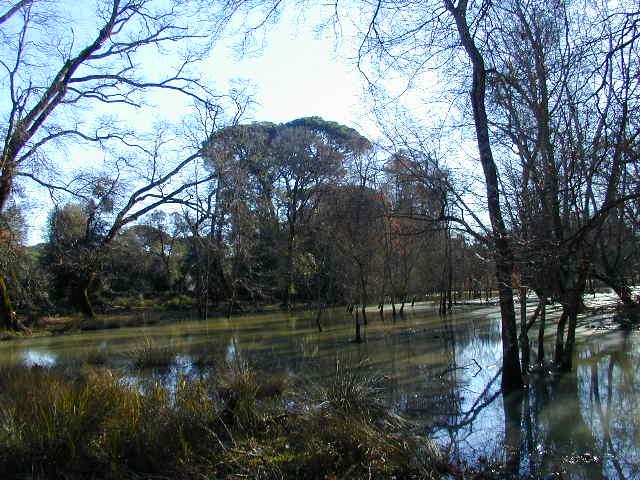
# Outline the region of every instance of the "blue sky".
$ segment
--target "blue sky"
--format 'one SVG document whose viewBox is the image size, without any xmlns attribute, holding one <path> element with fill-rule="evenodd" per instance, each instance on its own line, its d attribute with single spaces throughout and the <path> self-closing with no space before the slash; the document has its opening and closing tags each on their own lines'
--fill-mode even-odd
<svg viewBox="0 0 640 480">
<path fill-rule="evenodd" d="M 254 86 L 255 97 L 258 103 L 253 113 L 254 120 L 282 122 L 301 117 L 316 115 L 357 128 L 366 129 L 362 133 L 370 135 L 374 133 L 361 97 L 363 80 L 352 59 L 347 58 L 351 52 L 342 44 L 337 44 L 330 31 L 321 35 L 313 32 L 312 21 L 302 24 L 296 16 L 296 12 L 291 9 L 284 12 L 277 25 L 268 28 L 262 48 L 255 53 L 238 58 L 230 47 L 230 42 L 225 42 L 213 51 L 211 64 L 207 70 L 211 79 L 223 89 L 234 79 L 248 79 Z"/>
</svg>

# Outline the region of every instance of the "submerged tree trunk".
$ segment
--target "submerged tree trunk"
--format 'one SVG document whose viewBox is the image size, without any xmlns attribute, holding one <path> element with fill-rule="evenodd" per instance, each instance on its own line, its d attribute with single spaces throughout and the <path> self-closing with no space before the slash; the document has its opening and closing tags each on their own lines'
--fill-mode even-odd
<svg viewBox="0 0 640 480">
<path fill-rule="evenodd" d="M 395 322 L 396 319 L 396 309 L 395 300 L 393 296 L 393 294 L 390 298 L 391 305 L 392 309 L 392 317 Z"/>
<path fill-rule="evenodd" d="M 521 330 L 520 335 L 521 365 L 522 373 L 524 374 L 529 370 L 530 354 L 528 332 L 528 324 L 526 312 L 526 305 L 527 287 L 520 287 L 520 323 Z"/>
<path fill-rule="evenodd" d="M 359 317 L 359 311 L 356 307 L 354 316 L 355 318 L 355 342 L 357 343 L 361 343 L 362 341 L 360 324 Z"/>
<path fill-rule="evenodd" d="M 502 342 L 503 358 L 502 387 L 503 391 L 521 389 L 524 385 L 519 360 L 516 323 L 513 294 L 510 284 L 512 270 L 513 256 L 500 206 L 498 172 L 491 149 L 485 100 L 486 96 L 486 69 L 484 59 L 476 46 L 466 17 L 467 9 L 467 1 L 460 1 L 456 7 L 451 0 L 445 0 L 445 6 L 454 18 L 461 43 L 471 61 L 473 77 L 472 81 L 471 98 L 478 149 L 485 179 L 488 211 L 491 223 L 495 250 L 496 276 L 498 284 L 502 324 Z"/>
<path fill-rule="evenodd" d="M 609 282 L 609 284 L 619 298 L 625 306 L 633 306 L 637 304 L 632 297 L 632 293 L 630 288 L 626 285 L 619 282 Z"/>
<path fill-rule="evenodd" d="M 543 296 L 540 301 L 540 322 L 538 334 L 538 341 L 537 362 L 541 367 L 544 363 L 544 339 L 546 316 L 546 298 Z"/>
<path fill-rule="evenodd" d="M 556 329 L 555 355 L 554 362 L 559 366 L 564 356 L 564 336 L 567 320 L 568 315 L 567 311 L 563 310 Z"/>
<path fill-rule="evenodd" d="M 321 303 L 321 304 L 318 305 L 318 309 L 316 315 L 315 321 L 319 332 L 322 333 L 323 331 L 321 323 L 321 318 L 325 308 L 325 305 Z"/>
<path fill-rule="evenodd" d="M 504 438 L 505 466 L 505 473 L 509 475 L 509 478 L 515 478 L 519 475 L 520 467 L 521 450 L 523 446 L 522 429 L 522 420 L 524 400 L 528 392 L 519 391 L 508 394 L 503 394 L 504 428 Z"/>
<path fill-rule="evenodd" d="M 557 368 L 561 371 L 570 371 L 572 368 L 572 363 L 575 344 L 575 333 L 577 325 L 577 316 L 580 310 L 583 306 L 583 295 L 586 284 L 586 273 L 588 269 L 587 265 L 583 263 L 576 267 L 575 265 L 564 274 L 565 282 L 565 290 L 561 300 L 563 311 L 558 327 L 556 342 L 556 355 L 555 360 Z M 568 325 L 566 337 L 566 341 L 563 342 L 564 338 L 564 331 L 568 320 Z"/>
<path fill-rule="evenodd" d="M 568 324 L 566 343 L 565 344 L 558 362 L 558 366 L 561 371 L 571 371 L 572 367 L 573 354 L 575 343 L 575 333 L 577 325 L 577 318 L 579 307 L 579 299 L 573 298 L 569 304 L 565 307 L 567 312 Z"/>
</svg>

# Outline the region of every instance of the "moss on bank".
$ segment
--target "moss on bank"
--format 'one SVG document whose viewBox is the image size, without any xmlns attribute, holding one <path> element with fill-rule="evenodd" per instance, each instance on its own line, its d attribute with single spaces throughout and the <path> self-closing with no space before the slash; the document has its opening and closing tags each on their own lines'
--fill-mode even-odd
<svg viewBox="0 0 640 480">
<path fill-rule="evenodd" d="M 337 369 L 335 378 L 312 392 L 288 391 L 284 382 L 268 380 L 243 364 L 237 364 L 206 380 L 179 379 L 174 391 L 155 384 L 146 388 L 131 385 L 109 370 L 84 368 L 81 374 L 70 376 L 61 371 L 20 367 L 3 370 L 0 374 L 0 468 L 6 478 L 242 478 L 269 479 L 306 478 L 439 478 L 443 463 L 437 450 L 429 440 L 414 435 L 408 425 L 382 408 L 377 400 L 374 379 L 358 377 L 347 369 Z"/>
</svg>

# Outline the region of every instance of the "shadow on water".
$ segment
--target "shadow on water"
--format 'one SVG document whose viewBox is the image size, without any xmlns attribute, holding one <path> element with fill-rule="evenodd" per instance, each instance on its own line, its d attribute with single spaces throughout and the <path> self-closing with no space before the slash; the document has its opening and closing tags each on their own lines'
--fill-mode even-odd
<svg viewBox="0 0 640 480">
<path fill-rule="evenodd" d="M 440 317 L 432 304 L 417 304 L 394 322 L 373 320 L 361 328 L 365 343 L 353 343 L 353 320 L 342 311 L 327 312 L 323 317 L 323 332 L 318 332 L 314 313 L 278 314 L 163 325 L 15 341 L 0 345 L 0 366 L 15 363 L 48 367 L 78 365 L 90 358 L 100 358 L 108 368 L 122 369 L 129 381 L 159 383 L 172 388 L 180 378 L 213 375 L 228 361 L 248 361 L 261 370 L 283 373 L 300 382 L 317 382 L 334 371 L 336 359 L 345 360 L 384 375 L 386 401 L 393 410 L 414 420 L 422 431 L 436 439 L 453 461 L 459 460 L 480 470 L 499 469 L 498 478 L 564 478 L 581 479 L 614 478 L 629 479 L 640 478 L 640 451 L 639 332 L 585 330 L 578 343 L 574 371 L 561 377 L 533 376 L 526 391 L 504 397 L 500 391 L 501 344 L 499 314 L 496 306 L 469 307 L 447 317 Z M 126 354 L 142 338 L 152 338 L 154 342 L 170 344 L 176 354 L 166 368 L 134 369 Z"/>
</svg>

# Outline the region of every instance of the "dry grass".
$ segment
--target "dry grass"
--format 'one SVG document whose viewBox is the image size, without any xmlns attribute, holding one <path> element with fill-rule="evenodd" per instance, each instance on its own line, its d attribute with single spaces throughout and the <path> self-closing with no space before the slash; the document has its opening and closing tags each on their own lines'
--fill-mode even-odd
<svg viewBox="0 0 640 480">
<path fill-rule="evenodd" d="M 293 479 L 302 478 L 440 478 L 441 459 L 428 439 L 416 437 L 404 426 L 379 423 L 375 417 L 384 412 L 376 400 L 374 407 L 365 407 L 366 415 L 358 414 L 367 401 L 370 387 L 357 387 L 358 378 L 341 370 L 335 375 L 351 375 L 348 379 L 335 378 L 333 386 L 324 386 L 322 398 L 302 392 L 290 392 L 284 379 L 260 375 L 244 363 L 235 362 L 223 370 L 214 381 L 197 381 L 180 378 L 172 392 L 158 385 L 144 392 L 128 385 L 109 370 L 86 368 L 80 376 L 68 377 L 62 372 L 36 368 L 18 367 L 0 372 L 0 468 L 5 478 L 176 478 L 180 479 L 213 478 Z"/>
</svg>

